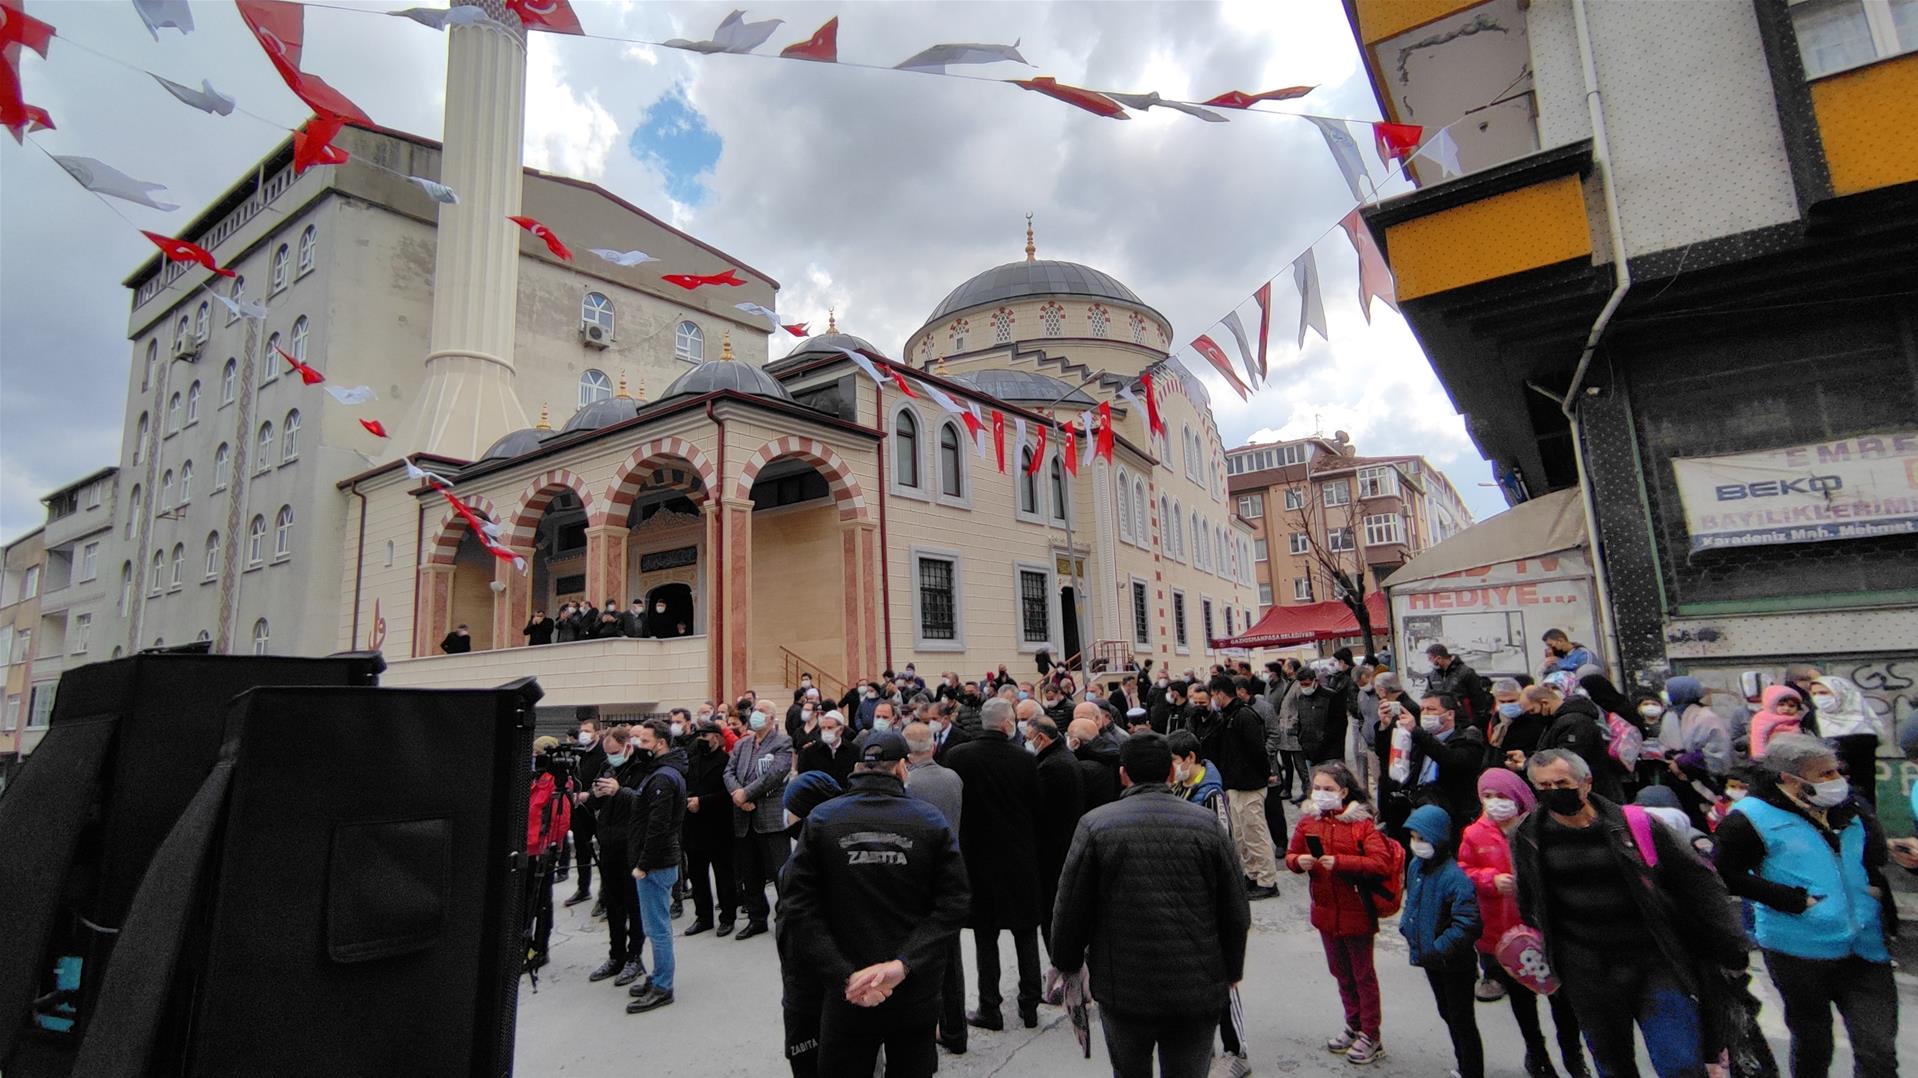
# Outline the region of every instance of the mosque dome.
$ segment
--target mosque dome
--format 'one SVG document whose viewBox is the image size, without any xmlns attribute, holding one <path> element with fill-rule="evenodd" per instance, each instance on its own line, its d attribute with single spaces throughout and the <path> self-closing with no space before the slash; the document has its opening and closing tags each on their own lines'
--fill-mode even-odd
<svg viewBox="0 0 1918 1078">
<path fill-rule="evenodd" d="M 952 381 L 965 385 L 1006 403 L 1051 406 L 1055 404 L 1095 407 L 1098 402 L 1082 390 L 1047 375 L 1026 370 L 986 369 L 953 374 L 949 376 Z"/>
<path fill-rule="evenodd" d="M 513 431 L 494 442 L 479 459 L 483 462 L 512 459 L 538 449 L 542 443 L 560 434 L 550 426 L 547 409 L 543 404 L 538 423 L 533 427 Z"/>
<path fill-rule="evenodd" d="M 721 359 L 703 362 L 684 373 L 670 385 L 660 399 L 664 400 L 728 390 L 748 395 L 790 402 L 794 399 L 789 391 L 775 378 L 759 366 L 733 359 L 728 335 L 724 340 Z"/>
<path fill-rule="evenodd" d="M 954 289 L 925 320 L 929 324 L 961 311 L 1014 299 L 1042 296 L 1076 296 L 1117 301 L 1144 307 L 1143 302 L 1130 288 L 1107 273 L 1078 263 L 1052 260 L 1033 260 L 1007 263 L 977 274 Z"/>
<path fill-rule="evenodd" d="M 601 429 L 633 418 L 638 414 L 640 402 L 629 396 L 617 396 L 591 402 L 574 413 L 561 428 L 561 433 L 571 433 Z"/>
<path fill-rule="evenodd" d="M 767 366 L 781 369 L 803 358 L 839 356 L 842 348 L 880 356 L 885 356 L 884 352 L 864 338 L 840 331 L 837 326 L 835 313 L 829 313 L 828 325 L 825 332 L 803 340 L 790 352 Z"/>
</svg>

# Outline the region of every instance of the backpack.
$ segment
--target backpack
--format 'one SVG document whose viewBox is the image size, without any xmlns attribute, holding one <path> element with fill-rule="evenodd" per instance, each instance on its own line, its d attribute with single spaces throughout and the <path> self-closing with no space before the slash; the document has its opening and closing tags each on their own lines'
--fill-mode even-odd
<svg viewBox="0 0 1918 1078">
<path fill-rule="evenodd" d="M 1644 750 L 1644 735 L 1640 730 L 1615 713 L 1605 712 L 1603 727 L 1609 757 L 1627 772 L 1634 772 Z"/>
<path fill-rule="evenodd" d="M 1393 916 L 1400 912 L 1403 902 L 1406 871 L 1406 854 L 1403 846 L 1388 836 L 1375 832 L 1377 838 L 1384 843 L 1387 866 L 1386 874 L 1380 880 L 1368 880 L 1361 884 L 1360 891 L 1367 899 L 1375 917 L 1381 919 Z M 1364 841 L 1359 839 L 1359 852 L 1364 853 Z"/>
</svg>

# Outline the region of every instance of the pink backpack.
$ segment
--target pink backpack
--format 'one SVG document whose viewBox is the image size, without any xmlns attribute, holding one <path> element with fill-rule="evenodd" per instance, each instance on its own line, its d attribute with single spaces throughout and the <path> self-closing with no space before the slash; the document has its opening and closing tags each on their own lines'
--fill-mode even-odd
<svg viewBox="0 0 1918 1078">
<path fill-rule="evenodd" d="M 1654 821 L 1642 807 L 1634 805 L 1626 805 L 1622 807 L 1635 845 L 1641 858 L 1649 868 L 1657 868 L 1658 856 L 1653 833 Z"/>
<path fill-rule="evenodd" d="M 1606 712 L 1603 727 L 1606 735 L 1608 756 L 1627 772 L 1634 772 L 1644 750 L 1644 735 L 1640 730 L 1615 713 Z"/>
</svg>

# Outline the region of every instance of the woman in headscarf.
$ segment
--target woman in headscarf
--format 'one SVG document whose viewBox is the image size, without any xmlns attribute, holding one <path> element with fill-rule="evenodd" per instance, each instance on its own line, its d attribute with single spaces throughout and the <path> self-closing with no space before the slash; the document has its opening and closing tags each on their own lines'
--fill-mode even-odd
<svg viewBox="0 0 1918 1078">
<path fill-rule="evenodd" d="M 1848 775 L 1857 794 L 1876 808 L 1876 754 L 1880 739 L 1879 727 L 1861 691 L 1850 680 L 1836 676 L 1822 676 L 1811 682 L 1810 693 L 1820 735 L 1829 741 Z"/>
<path fill-rule="evenodd" d="M 1668 680 L 1665 691 L 1671 705 L 1660 738 L 1665 750 L 1669 776 L 1660 776 L 1671 786 L 1694 826 L 1705 828 L 1710 810 L 1724 790 L 1724 783 L 1735 761 L 1728 722 L 1705 703 L 1707 691 L 1697 677 L 1681 676 Z"/>
<path fill-rule="evenodd" d="M 1580 677 L 1578 683 L 1588 697 L 1604 712 L 1615 714 L 1637 726 L 1639 720 L 1631 702 L 1603 674 L 1591 673 Z"/>
<path fill-rule="evenodd" d="M 1754 760 L 1763 759 L 1769 741 L 1774 735 L 1800 733 L 1805 702 L 1794 688 L 1784 685 L 1772 685 L 1764 689 L 1761 710 L 1751 718 L 1749 756 Z"/>
</svg>

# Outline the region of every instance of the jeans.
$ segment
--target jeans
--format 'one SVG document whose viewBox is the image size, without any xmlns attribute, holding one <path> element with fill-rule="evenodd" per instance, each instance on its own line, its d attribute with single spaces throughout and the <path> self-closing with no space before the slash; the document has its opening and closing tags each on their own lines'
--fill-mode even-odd
<svg viewBox="0 0 1918 1078">
<path fill-rule="evenodd" d="M 1661 965 L 1648 969 L 1591 969 L 1579 964 L 1559 971 L 1571 994 L 1571 1002 L 1600 1078 L 1640 1078 L 1635 1056 L 1634 1022 L 1642 1033 L 1655 1073 L 1662 1078 L 1705 1078 L 1698 1004 Z"/>
<path fill-rule="evenodd" d="M 1503 986 L 1525 1045 L 1528 1058 L 1548 1059 L 1546 1045 L 1537 1010 L 1538 995 L 1510 976 L 1498 962 L 1489 962 L 1489 974 Z M 1582 1060 L 1583 1052 L 1578 1021 L 1567 992 L 1560 991 L 1546 997 L 1553 1021 L 1562 1059 L 1569 1068 L 1575 1060 Z"/>
<path fill-rule="evenodd" d="M 1226 790 L 1233 825 L 1233 832 L 1244 875 L 1261 887 L 1276 887 L 1278 881 L 1277 866 L 1272 837 L 1265 818 L 1265 802 L 1268 796 L 1266 787 L 1253 790 Z"/>
<path fill-rule="evenodd" d="M 770 833 L 751 832 L 734 840 L 735 872 L 743 892 L 742 901 L 749 923 L 765 927 L 770 913 L 770 906 L 765 895 L 766 884 L 773 883 L 777 892 L 780 873 L 790 852 L 790 840 L 784 830 Z"/>
<path fill-rule="evenodd" d="M 637 882 L 637 902 L 646 938 L 652 943 L 654 952 L 652 983 L 661 992 L 672 994 L 676 967 L 670 913 L 671 894 L 678 877 L 678 868 L 674 866 L 649 871 Z"/>
<path fill-rule="evenodd" d="M 977 970 L 979 981 L 979 1011 L 987 1013 L 998 1013 L 1002 1005 L 1000 952 L 998 946 L 999 928 L 973 929 Z M 1041 977 L 1036 927 L 1006 929 L 1011 935 L 1019 968 L 1017 1002 L 1022 1014 L 1036 1008 L 1041 998 Z"/>
<path fill-rule="evenodd" d="M 842 993 L 828 993 L 821 1013 L 817 1072 L 823 1076 L 873 1076 L 879 1048 L 885 1047 L 885 1078 L 929 1078 L 937 1069 L 937 1055 L 933 1037 L 936 1013 L 921 1003 L 900 1007 L 894 999 L 869 1009 L 846 1002 Z"/>
<path fill-rule="evenodd" d="M 1831 1011 L 1835 1005 L 1850 1037 L 1856 1075 L 1860 1078 L 1890 1078 L 1897 1073 L 1896 1042 L 1900 1004 L 1890 964 L 1870 962 L 1856 956 L 1833 960 L 1804 959 L 1769 950 L 1763 952 L 1771 978 L 1783 1000 L 1786 1023 L 1791 1033 L 1790 1061 L 1793 1078 L 1825 1078 L 1834 1054 Z"/>
<path fill-rule="evenodd" d="M 1478 972 L 1475 963 L 1440 967 L 1427 967 L 1424 971 L 1442 1021 L 1446 1024 L 1454 1052 L 1457 1072 L 1464 1078 L 1483 1078 L 1484 1066 L 1482 1042 L 1476 1025 L 1474 992 Z"/>
<path fill-rule="evenodd" d="M 1158 1052 L 1160 1078 L 1205 1078 L 1211 1063 L 1212 1031 L 1217 1022 L 1214 1015 L 1175 1015 L 1117 1014 L 1102 1004 L 1096 1008 L 1103 1031 L 1114 1078 L 1152 1078 L 1154 1049 Z"/>
<path fill-rule="evenodd" d="M 692 893 L 696 921 L 711 924 L 715 921 L 715 893 L 718 897 L 717 921 L 721 924 L 733 925 L 738 903 L 737 885 L 735 879 L 733 850 L 724 846 L 714 850 L 695 844 L 687 847 L 688 877 Z"/>
<path fill-rule="evenodd" d="M 636 889 L 630 886 L 632 865 L 628 862 L 624 850 L 601 846 L 601 900 L 606 915 L 609 937 L 609 958 L 620 963 L 641 960 L 645 938 L 643 926 L 638 909 Z M 628 880 L 628 886 L 620 886 L 619 880 Z"/>
<path fill-rule="evenodd" d="M 1337 985 L 1343 1007 L 1346 1028 L 1362 1033 L 1376 1042 L 1381 1038 L 1380 990 L 1374 963 L 1375 935 L 1335 937 L 1321 931 L 1321 939 L 1329 968 Z"/>
</svg>

